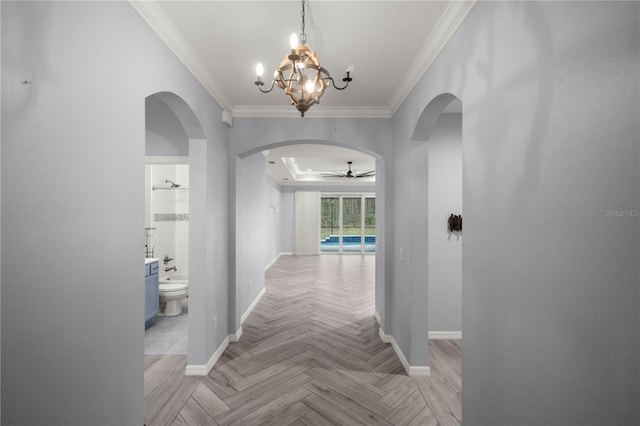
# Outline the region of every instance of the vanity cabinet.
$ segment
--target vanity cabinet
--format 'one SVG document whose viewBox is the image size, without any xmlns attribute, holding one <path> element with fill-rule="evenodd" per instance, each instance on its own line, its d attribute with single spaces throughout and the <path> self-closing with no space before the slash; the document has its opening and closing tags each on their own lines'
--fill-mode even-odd
<svg viewBox="0 0 640 426">
<path fill-rule="evenodd" d="M 154 317 L 158 314 L 159 310 L 159 264 L 157 260 L 145 263 L 145 329 L 151 325 Z"/>
</svg>

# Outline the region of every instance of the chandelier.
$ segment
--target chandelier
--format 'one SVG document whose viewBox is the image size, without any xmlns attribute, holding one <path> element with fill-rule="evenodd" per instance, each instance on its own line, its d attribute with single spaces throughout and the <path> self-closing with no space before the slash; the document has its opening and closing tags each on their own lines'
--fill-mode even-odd
<svg viewBox="0 0 640 426">
<path fill-rule="evenodd" d="M 344 90 L 352 80 L 350 75 L 353 70 L 353 65 L 348 68 L 345 76 L 342 80 L 345 84 L 341 87 L 336 86 L 335 82 L 326 69 L 322 67 L 315 52 L 310 51 L 306 45 L 305 20 L 305 0 L 301 0 L 301 14 L 302 20 L 300 38 L 293 32 L 290 38 L 290 45 L 291 49 L 274 72 L 274 77 L 268 90 L 263 89 L 264 83 L 262 77 L 264 70 L 262 64 L 258 63 L 256 70 L 257 78 L 255 84 L 262 93 L 268 93 L 272 91 L 275 85 L 284 90 L 285 94 L 289 96 L 290 101 L 304 118 L 305 113 L 312 105 L 317 104 L 324 93 L 325 89 L 331 85 L 338 90 Z"/>
</svg>

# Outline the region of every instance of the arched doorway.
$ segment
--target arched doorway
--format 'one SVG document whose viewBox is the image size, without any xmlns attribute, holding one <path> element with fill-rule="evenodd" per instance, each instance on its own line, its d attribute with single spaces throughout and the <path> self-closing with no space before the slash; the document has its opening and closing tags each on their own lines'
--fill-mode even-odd
<svg viewBox="0 0 640 426">
<path fill-rule="evenodd" d="M 146 125 L 146 156 L 151 164 L 176 165 L 185 165 L 189 168 L 180 172 L 188 185 L 176 181 L 181 186 L 174 188 L 180 191 L 183 198 L 188 194 L 188 214 L 174 214 L 172 218 L 188 223 L 188 236 L 179 236 L 186 246 L 181 252 L 188 259 L 176 259 L 166 265 L 160 260 L 161 273 L 168 267 L 180 265 L 180 272 L 188 272 L 188 332 L 186 338 L 188 342 L 186 350 L 189 364 L 205 364 L 198 360 L 206 356 L 203 344 L 205 340 L 204 325 L 196 321 L 205 310 L 206 234 L 202 231 L 206 226 L 205 218 L 206 204 L 206 183 L 203 178 L 206 174 L 206 139 L 199 121 L 192 109 L 180 96 L 169 92 L 158 92 L 147 97 L 145 105 Z M 162 258 L 167 253 L 153 253 L 154 258 Z"/>
<path fill-rule="evenodd" d="M 311 144 L 330 146 L 338 146 L 363 152 L 375 158 L 376 172 L 375 192 L 377 197 L 384 194 L 384 189 L 381 184 L 384 180 L 384 160 L 381 154 L 363 148 L 331 140 L 293 140 L 268 143 L 247 150 L 234 155 L 231 162 L 232 174 L 231 205 L 235 212 L 229 215 L 232 221 L 231 228 L 232 254 L 235 255 L 230 270 L 231 275 L 229 292 L 230 308 L 230 334 L 237 339 L 242 331 L 241 327 L 248 304 L 257 296 L 251 292 L 253 280 L 247 278 L 249 273 L 244 266 L 240 271 L 236 259 L 250 256 L 249 249 L 243 249 L 238 246 L 249 239 L 243 228 L 240 233 L 239 228 L 250 219 L 247 215 L 248 209 L 238 191 L 249 191 L 251 187 L 239 187 L 238 175 L 244 177 L 261 166 L 264 174 L 262 151 L 290 145 Z M 376 266 L 376 310 L 381 318 L 384 314 L 384 237 L 384 226 L 376 226 L 377 245 Z M 384 203 L 376 203 L 376 217 L 384 217 Z M 254 276 L 260 274 L 264 275 L 264 270 L 255 269 Z"/>
<path fill-rule="evenodd" d="M 453 94 L 445 93 L 436 97 L 427 105 L 416 123 L 412 137 L 411 167 L 415 194 L 421 194 L 412 200 L 411 213 L 412 232 L 411 249 L 412 304 L 411 341 L 412 370 L 417 374 L 430 374 L 428 343 L 430 339 L 445 339 L 460 340 L 462 335 L 462 231 L 449 228 L 449 218 L 462 218 L 462 101 Z"/>
</svg>

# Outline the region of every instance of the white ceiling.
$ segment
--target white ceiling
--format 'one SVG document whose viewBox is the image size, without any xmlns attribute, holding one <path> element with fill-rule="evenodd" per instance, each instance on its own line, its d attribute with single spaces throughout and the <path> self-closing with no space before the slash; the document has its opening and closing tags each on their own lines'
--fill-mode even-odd
<svg viewBox="0 0 640 426">
<path fill-rule="evenodd" d="M 308 47 L 317 53 L 322 66 L 340 83 L 347 67 L 354 65 L 353 80 L 343 92 L 328 88 L 319 104 L 312 106 L 302 119 L 307 120 L 316 117 L 391 117 L 473 6 L 476 0 L 378 1 L 353 1 L 307 0 L 305 18 Z M 277 1 L 157 0 L 131 1 L 131 4 L 231 117 L 299 117 L 297 110 L 289 104 L 287 96 L 277 87 L 269 94 L 261 94 L 254 84 L 256 63 L 263 62 L 266 80 L 289 51 L 289 37 L 292 32 L 301 33 L 301 5 L 299 0 Z M 298 154 L 291 147 L 281 152 L 281 158 L 295 157 L 303 169 L 345 171 L 349 160 L 354 161 L 353 168 L 363 171 L 373 170 L 374 160 L 366 155 L 315 147 L 311 155 L 307 146 Z M 310 157 L 318 160 L 310 165 Z"/>
</svg>

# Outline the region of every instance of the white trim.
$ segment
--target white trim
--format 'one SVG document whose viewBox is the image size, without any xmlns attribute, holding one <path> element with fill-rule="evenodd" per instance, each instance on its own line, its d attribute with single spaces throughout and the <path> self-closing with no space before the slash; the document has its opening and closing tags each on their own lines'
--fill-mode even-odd
<svg viewBox="0 0 640 426">
<path fill-rule="evenodd" d="M 178 164 L 189 164 L 189 156 L 145 156 L 145 164 L 171 164 L 169 165 Z"/>
<path fill-rule="evenodd" d="M 430 367 L 428 366 L 410 366 L 409 369 L 409 373 L 408 371 L 409 376 L 430 376 Z"/>
<path fill-rule="evenodd" d="M 386 107 L 364 107 L 360 106 L 342 107 L 329 107 L 317 105 L 304 116 L 309 119 L 316 118 L 392 118 L 391 110 Z M 235 106 L 232 111 L 233 116 L 237 118 L 252 118 L 256 117 L 265 118 L 285 118 L 289 117 L 296 118 L 300 116 L 299 112 L 289 106 L 284 107 L 280 106 Z"/>
<path fill-rule="evenodd" d="M 240 318 L 240 326 L 236 332 L 228 335 L 229 342 L 234 343 L 238 342 L 243 332 L 242 325 L 246 320 L 260 300 L 265 293 L 267 288 L 263 288 L 251 304 Z"/>
<path fill-rule="evenodd" d="M 208 71 L 206 66 L 199 57 L 172 21 L 156 1 L 141 1 L 129 0 L 129 4 L 133 7 L 151 28 L 177 57 L 197 80 L 199 81 L 208 93 L 213 97 L 223 110 L 232 111 L 229 101 L 225 98 Z"/>
<path fill-rule="evenodd" d="M 444 12 L 441 16 L 433 31 L 429 36 L 426 42 L 416 56 L 416 58 L 407 71 L 401 85 L 397 91 L 395 96 L 389 106 L 389 110 L 393 116 L 420 79 L 426 72 L 455 32 L 464 20 L 467 15 L 476 4 L 477 0 L 468 0 L 466 1 L 451 1 Z"/>
<path fill-rule="evenodd" d="M 240 326 L 237 331 L 233 334 L 229 334 L 228 338 L 229 340 L 229 342 L 234 343 L 238 342 L 243 332 L 242 326 Z"/>
<path fill-rule="evenodd" d="M 392 335 L 385 335 L 385 339 L 383 339 L 383 343 L 385 341 L 391 344 L 406 372 L 408 375 L 410 372 L 410 366 L 407 360 L 399 346 L 395 340 Z M 381 328 L 380 330 L 383 335 L 384 333 Z"/>
<path fill-rule="evenodd" d="M 223 123 L 227 124 L 227 126 L 231 128 L 233 124 L 233 118 L 230 112 L 223 110 L 221 120 L 222 118 Z"/>
<path fill-rule="evenodd" d="M 406 372 L 410 376 L 426 376 L 430 375 L 430 366 L 410 366 L 407 360 L 399 346 L 393 337 L 393 336 L 384 334 L 383 330 L 380 326 L 379 331 L 379 335 L 381 339 L 384 343 L 390 343 L 395 352 L 403 366 Z"/>
<path fill-rule="evenodd" d="M 428 340 L 439 340 L 443 339 L 458 340 L 462 339 L 462 331 L 428 331 Z"/>
<path fill-rule="evenodd" d="M 382 325 L 381 321 L 381 317 L 378 313 L 377 310 L 374 310 L 374 317 L 376 320 L 377 324 L 381 327 Z"/>
<path fill-rule="evenodd" d="M 263 288 L 257 296 L 252 303 L 247 309 L 243 315 L 241 316 L 240 321 L 241 326 L 243 324 L 251 313 L 266 291 L 266 288 L 263 287 Z"/>
<path fill-rule="evenodd" d="M 451 1 L 408 70 L 395 96 L 388 106 L 376 107 L 333 107 L 315 106 L 309 113 L 308 118 L 391 118 L 408 95 L 436 58 L 478 0 L 466 0 L 464 1 Z M 141 1 L 129 0 L 130 4 L 216 101 L 225 110 L 231 113 L 231 117 L 262 117 L 266 118 L 299 117 L 297 111 L 289 107 L 264 107 L 248 105 L 232 106 L 211 76 L 205 65 L 164 11 L 155 1 Z"/>
<path fill-rule="evenodd" d="M 188 376 L 206 376 L 211 370 L 224 351 L 230 343 L 238 342 L 243 332 L 242 325 L 246 319 L 250 314 L 266 291 L 264 287 L 245 312 L 241 318 L 241 325 L 234 334 L 229 334 L 223 341 L 223 342 L 205 365 L 187 365 L 185 373 Z"/>
<path fill-rule="evenodd" d="M 229 338 L 226 336 L 222 343 L 214 353 L 205 365 L 186 365 L 185 375 L 190 376 L 207 376 L 217 361 L 221 356 L 227 347 L 229 343 Z"/>
<path fill-rule="evenodd" d="M 275 264 L 280 257 L 284 255 L 289 255 L 293 253 L 288 253 L 280 252 L 265 268 L 265 272 Z"/>
<path fill-rule="evenodd" d="M 379 333 L 378 333 L 383 343 L 388 343 L 386 344 L 392 343 L 393 339 L 393 337 L 389 335 L 386 335 L 381 327 L 379 327 Z"/>
</svg>

